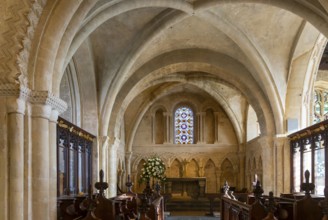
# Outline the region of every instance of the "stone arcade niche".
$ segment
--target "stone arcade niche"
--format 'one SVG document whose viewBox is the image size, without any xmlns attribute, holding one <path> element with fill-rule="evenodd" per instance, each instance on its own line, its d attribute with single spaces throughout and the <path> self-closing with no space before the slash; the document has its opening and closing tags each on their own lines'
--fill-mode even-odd
<svg viewBox="0 0 328 220">
<path fill-rule="evenodd" d="M 92 147 L 95 136 L 72 124 L 64 119 L 59 117 L 57 127 L 57 196 L 70 196 L 79 195 L 87 193 L 89 187 L 92 183 Z"/>
</svg>

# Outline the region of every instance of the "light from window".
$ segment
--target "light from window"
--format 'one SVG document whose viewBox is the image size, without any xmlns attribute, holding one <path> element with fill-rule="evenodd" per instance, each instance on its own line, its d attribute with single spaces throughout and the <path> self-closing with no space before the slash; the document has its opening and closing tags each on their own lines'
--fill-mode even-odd
<svg viewBox="0 0 328 220">
<path fill-rule="evenodd" d="M 314 93 L 314 108 L 313 123 L 315 124 L 324 120 L 328 119 L 328 91 L 322 90 L 320 89 L 316 89 Z"/>
<path fill-rule="evenodd" d="M 179 107 L 175 112 L 175 143 L 178 144 L 193 144 L 193 140 L 194 120 L 193 111 L 188 107 Z"/>
</svg>

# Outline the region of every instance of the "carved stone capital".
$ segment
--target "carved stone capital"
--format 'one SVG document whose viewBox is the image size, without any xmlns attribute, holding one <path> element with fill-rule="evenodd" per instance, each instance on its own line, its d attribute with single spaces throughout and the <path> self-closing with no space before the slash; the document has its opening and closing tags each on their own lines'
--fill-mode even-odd
<svg viewBox="0 0 328 220">
<path fill-rule="evenodd" d="M 288 143 L 289 139 L 286 137 L 276 137 L 272 140 L 274 141 L 274 145 L 278 147 L 281 147 Z"/>
<path fill-rule="evenodd" d="M 55 110 L 60 114 L 66 110 L 67 109 L 67 105 L 65 101 L 64 101 L 58 97 L 53 95 L 51 92 L 47 91 L 33 91 L 26 87 L 16 83 L 0 83 L 0 96 L 5 97 L 15 97 L 15 98 L 23 100 L 32 104 L 36 104 L 52 106 L 50 107 Z"/>
<path fill-rule="evenodd" d="M 55 109 L 59 112 L 59 114 L 63 112 L 67 109 L 67 105 L 65 101 L 64 101 L 58 97 L 53 95 L 53 94 L 48 91 L 32 91 L 31 100 L 30 102 L 33 104 L 39 104 L 48 105 Z"/>
<path fill-rule="evenodd" d="M 130 150 L 130 152 L 126 152 L 125 155 L 125 159 L 126 161 L 130 161 L 132 157 L 132 153 L 133 154 Z"/>
<path fill-rule="evenodd" d="M 12 83 L 0 83 L 0 96 L 13 97 L 15 97 L 24 100 L 28 100 L 31 94 L 31 90 L 26 87 L 22 86 L 18 84 Z"/>
<path fill-rule="evenodd" d="M 113 151 L 117 151 L 118 147 L 119 149 L 120 143 L 120 139 L 119 139 L 115 137 L 111 138 L 109 140 L 109 146 L 108 144 L 109 150 Z"/>
<path fill-rule="evenodd" d="M 262 149 L 268 149 L 273 147 L 273 141 L 272 137 L 266 136 L 264 137 L 262 137 L 257 140 L 260 145 Z"/>
</svg>

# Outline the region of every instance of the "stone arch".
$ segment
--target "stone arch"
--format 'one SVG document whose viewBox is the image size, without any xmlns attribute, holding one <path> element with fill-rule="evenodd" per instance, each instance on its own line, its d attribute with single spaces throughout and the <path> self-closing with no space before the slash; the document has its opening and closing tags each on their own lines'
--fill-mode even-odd
<svg viewBox="0 0 328 220">
<path fill-rule="evenodd" d="M 257 168 L 256 158 L 254 157 L 253 158 L 252 165 L 252 169 L 254 172 Z"/>
<path fill-rule="evenodd" d="M 240 84 L 239 78 L 245 75 L 246 68 L 242 75 L 238 75 L 238 85 L 245 92 L 244 94 L 248 97 L 248 101 L 253 105 L 257 113 L 259 120 L 261 129 L 261 133 L 268 134 L 273 133 L 272 128 L 274 128 L 271 123 L 273 122 L 272 113 L 270 112 L 262 112 L 266 109 L 269 109 L 267 100 L 263 97 L 261 93 L 256 93 L 252 94 L 252 88 L 257 87 L 255 83 L 249 79 L 242 79 L 246 84 Z M 224 56 L 219 59 L 215 61 L 217 65 L 218 60 L 225 63 L 225 69 L 217 68 L 217 75 L 219 72 L 224 73 L 229 72 L 229 80 L 225 75 L 220 75 L 223 79 L 221 80 L 231 81 L 233 75 L 241 71 L 241 65 L 237 70 L 235 67 L 237 66 L 236 62 L 231 68 L 235 68 L 232 72 L 229 71 L 229 65 L 227 65 L 230 61 L 225 60 Z M 177 71 L 180 71 L 177 69 L 179 65 L 183 65 L 181 68 L 186 69 L 186 68 L 182 63 L 170 66 L 168 65 L 164 68 L 148 70 L 143 68 L 137 71 L 133 77 L 137 77 L 137 75 L 142 74 L 147 74 L 147 72 L 152 72 L 155 74 L 159 70 L 167 72 L 168 71 L 172 71 L 173 67 Z M 175 54 L 171 54 L 166 56 L 171 58 L 176 57 L 175 62 L 184 62 L 179 59 L 187 57 L 192 53 L 187 53 L 188 50 L 184 50 L 181 54 L 176 52 Z M 205 72 L 216 72 L 215 68 L 218 67 L 211 66 L 210 69 L 207 63 L 203 66 L 199 63 L 197 63 L 197 67 L 188 64 L 192 70 L 194 68 L 197 70 L 201 70 L 196 68 L 209 68 L 209 69 Z M 135 94 L 136 87 L 133 89 L 127 87 L 125 88 L 123 87 L 121 91 L 125 93 L 126 92 L 131 94 Z M 205 61 L 211 63 L 212 58 L 208 56 L 209 54 L 206 55 L 206 51 L 204 54 L 199 51 L 198 50 L 197 55 L 201 55 L 202 58 L 207 57 L 209 58 Z M 120 101 L 116 100 L 113 112 L 119 111 Z M 237 121 L 234 125 L 237 131 L 242 128 L 238 128 L 238 124 Z M 112 117 L 109 127 L 112 127 L 114 122 Z M 160 57 L 161 61 L 160 63 L 164 63 L 164 59 Z M 187 59 L 191 61 L 194 59 L 190 57 Z M 148 80 L 144 77 L 143 83 Z M 220 56 L 219 54 L 215 54 L 216 57 Z M 221 106 L 225 107 L 226 103 Z M 156 63 L 156 58 L 153 62 Z M 137 83 L 137 86 L 142 85 Z M 245 89 L 245 86 L 250 87 Z M 108 125 L 104 124 L 107 128 Z M 168 70 L 164 69 L 168 68 Z M 177 57 L 175 56 L 180 55 Z M 151 77 L 151 75 L 148 76 Z"/>
<path fill-rule="evenodd" d="M 186 168 L 186 177 L 199 177 L 199 165 L 195 159 L 194 158 L 192 159 L 187 163 Z"/>
<path fill-rule="evenodd" d="M 137 164 L 136 169 L 136 173 L 134 181 L 134 184 L 136 192 L 142 192 L 145 187 L 145 183 L 141 182 L 140 181 L 140 177 L 142 173 L 141 169 L 142 169 L 144 165 L 143 164 L 147 162 L 143 159 L 141 159 Z"/>
<path fill-rule="evenodd" d="M 180 161 L 176 158 L 177 159 L 174 159 L 170 165 L 169 171 L 168 173 L 168 177 L 178 178 L 183 176 L 182 173 L 182 165 Z"/>
<path fill-rule="evenodd" d="M 220 182 L 220 186 L 223 186 L 226 180 L 228 182 L 229 186 L 234 187 L 236 187 L 236 178 L 234 172 L 233 164 L 231 162 L 227 157 L 226 159 L 224 159 L 221 165 L 221 173 Z"/>
<path fill-rule="evenodd" d="M 205 165 L 204 170 L 204 175 L 206 178 L 206 192 L 209 193 L 218 193 L 217 184 L 217 179 L 216 168 L 215 164 L 212 159 L 208 159 Z"/>
</svg>

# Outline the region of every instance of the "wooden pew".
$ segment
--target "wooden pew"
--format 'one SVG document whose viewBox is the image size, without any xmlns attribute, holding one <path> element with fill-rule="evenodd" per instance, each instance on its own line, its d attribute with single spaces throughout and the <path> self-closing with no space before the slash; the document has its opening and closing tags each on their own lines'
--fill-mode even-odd
<svg viewBox="0 0 328 220">
<path fill-rule="evenodd" d="M 305 193 L 305 197 L 303 199 L 297 200 L 294 204 L 294 220 L 298 219 L 302 219 L 313 220 L 322 219 L 323 216 L 321 208 L 319 206 L 319 202 L 311 197 L 310 191 L 313 191 L 315 187 L 313 183 L 309 183 L 310 172 L 307 169 L 305 172 L 305 176 L 306 182 L 301 184 L 301 190 L 306 192 Z"/>
<path fill-rule="evenodd" d="M 222 220 L 262 220 L 267 216 L 267 212 L 265 207 L 262 203 L 261 198 L 260 198 L 263 192 L 263 190 L 261 186 L 259 181 L 257 181 L 256 187 L 253 192 L 255 197 L 255 201 L 250 204 L 245 203 L 232 198 L 225 192 L 221 199 L 221 216 Z M 227 189 L 224 190 L 227 191 Z"/>
<path fill-rule="evenodd" d="M 77 196 L 75 197 L 62 197 L 57 199 L 58 212 L 57 217 L 58 220 L 73 220 L 79 217 L 84 216 L 86 215 L 87 211 L 80 208 L 80 205 L 86 197 L 84 196 Z"/>
</svg>

